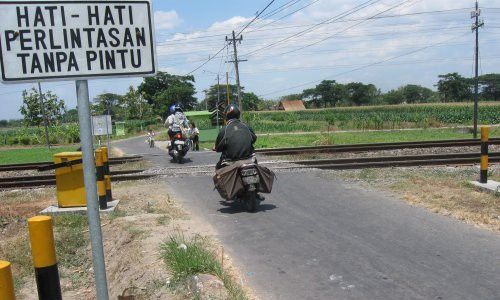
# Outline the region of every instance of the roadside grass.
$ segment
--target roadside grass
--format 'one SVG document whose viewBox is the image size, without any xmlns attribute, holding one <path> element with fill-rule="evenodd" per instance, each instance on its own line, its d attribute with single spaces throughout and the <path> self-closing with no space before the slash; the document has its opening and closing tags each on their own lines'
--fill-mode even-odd
<svg viewBox="0 0 500 300">
<path fill-rule="evenodd" d="M 79 147 L 76 145 L 72 146 L 54 147 L 52 146 L 50 150 L 45 147 L 38 147 L 26 148 L 14 149 L 0 150 L 0 164 L 26 163 L 36 162 L 53 161 L 53 155 L 60 152 L 71 151 L 75 151 Z"/>
<path fill-rule="evenodd" d="M 256 148 L 272 148 L 287 147 L 308 146 L 331 145 L 370 143 L 395 142 L 435 140 L 458 139 L 463 139 L 472 138 L 472 134 L 462 129 L 453 129 L 432 129 L 410 130 L 378 131 L 350 132 L 341 132 L 302 134 L 283 134 L 259 135 L 256 144 Z M 490 137 L 500 137 L 500 127 L 490 128 Z M 200 147 L 210 149 L 213 147 L 214 141 L 209 142 L 204 142 L 200 143 Z"/>
<path fill-rule="evenodd" d="M 181 285 L 187 281 L 189 277 L 199 274 L 211 274 L 217 276 L 224 284 L 228 291 L 230 299 L 248 299 L 240 286 L 236 283 L 228 272 L 224 270 L 221 264 L 216 258 L 214 251 L 210 250 L 211 246 L 208 240 L 200 236 L 196 236 L 188 240 L 183 236 L 178 234 L 170 237 L 170 239 L 161 245 L 161 255 L 165 262 L 169 267 L 172 273 L 172 284 L 175 286 Z M 186 248 L 180 247 L 181 244 L 185 244 Z"/>
<path fill-rule="evenodd" d="M 427 167 L 423 168 L 396 168 L 332 171 L 333 176 L 342 178 L 349 181 L 358 181 L 366 183 L 375 188 L 391 191 L 410 204 L 423 207 L 432 212 L 455 218 L 464 222 L 494 231 L 500 232 L 500 199 L 497 195 L 481 191 L 470 185 L 468 181 L 478 179 L 479 171 L 476 167 Z M 500 169 L 493 165 L 490 169 L 492 179 L 497 179 Z"/>
</svg>

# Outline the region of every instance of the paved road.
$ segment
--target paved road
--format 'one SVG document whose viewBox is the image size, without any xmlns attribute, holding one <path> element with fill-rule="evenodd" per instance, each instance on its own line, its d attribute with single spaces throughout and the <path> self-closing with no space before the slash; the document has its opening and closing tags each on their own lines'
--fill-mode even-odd
<svg viewBox="0 0 500 300">
<path fill-rule="evenodd" d="M 379 192 L 368 190 L 337 180 L 327 178 L 327 172 L 318 172 L 303 173 L 296 172 L 280 173 L 272 195 L 268 196 L 257 214 L 246 213 L 241 207 L 224 205 L 213 190 L 210 176 L 185 176 L 165 179 L 185 207 L 211 224 L 218 231 L 218 236 L 234 259 L 244 278 L 261 299 L 500 299 L 500 235 L 464 224 L 453 219 L 428 212 L 423 209 L 409 206 L 403 202 Z M 217 158 L 211 153 L 192 154 L 192 164 L 214 162 Z M 134 153 L 138 146 L 134 139 L 120 145 L 125 150 Z"/>
</svg>

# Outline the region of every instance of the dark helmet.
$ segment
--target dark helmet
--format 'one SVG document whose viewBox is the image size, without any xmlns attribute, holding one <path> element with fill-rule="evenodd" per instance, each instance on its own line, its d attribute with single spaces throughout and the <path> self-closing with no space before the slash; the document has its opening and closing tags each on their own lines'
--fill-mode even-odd
<svg viewBox="0 0 500 300">
<path fill-rule="evenodd" d="M 176 104 L 175 107 L 175 112 L 183 112 L 183 111 L 182 107 L 178 104 Z"/>
<path fill-rule="evenodd" d="M 225 114 L 226 120 L 237 119 L 241 118 L 240 117 L 240 111 L 237 105 L 235 104 L 231 104 L 227 106 L 225 110 Z"/>
</svg>

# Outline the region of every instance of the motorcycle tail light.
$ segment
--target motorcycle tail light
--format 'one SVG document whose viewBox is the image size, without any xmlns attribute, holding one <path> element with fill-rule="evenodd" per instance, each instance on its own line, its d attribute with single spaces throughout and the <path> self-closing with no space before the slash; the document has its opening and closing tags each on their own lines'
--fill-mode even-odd
<svg viewBox="0 0 500 300">
<path fill-rule="evenodd" d="M 179 134 L 178 133 L 175 137 L 175 138 L 180 139 L 181 139 L 181 135 Z"/>
</svg>

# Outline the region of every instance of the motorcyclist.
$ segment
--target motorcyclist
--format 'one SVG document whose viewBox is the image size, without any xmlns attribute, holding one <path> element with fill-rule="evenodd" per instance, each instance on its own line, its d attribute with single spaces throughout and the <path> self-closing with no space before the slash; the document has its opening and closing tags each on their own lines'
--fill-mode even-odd
<svg viewBox="0 0 500 300">
<path fill-rule="evenodd" d="M 180 132 L 184 133 L 189 127 L 189 123 L 180 105 L 174 103 L 169 109 L 170 114 L 167 118 L 165 122 L 165 126 L 168 127 L 168 134 L 171 141 L 176 133 Z"/>
<path fill-rule="evenodd" d="M 240 120 L 240 110 L 236 104 L 229 104 L 225 110 L 225 116 L 227 123 L 220 131 L 216 140 L 214 150 L 222 153 L 219 161 L 216 166 L 216 169 L 220 169 L 228 162 L 247 159 L 255 157 L 254 143 L 256 142 L 257 137 L 251 128 Z"/>
</svg>

